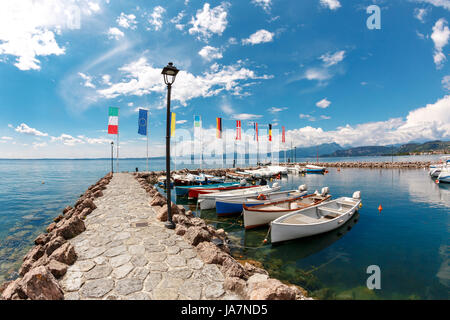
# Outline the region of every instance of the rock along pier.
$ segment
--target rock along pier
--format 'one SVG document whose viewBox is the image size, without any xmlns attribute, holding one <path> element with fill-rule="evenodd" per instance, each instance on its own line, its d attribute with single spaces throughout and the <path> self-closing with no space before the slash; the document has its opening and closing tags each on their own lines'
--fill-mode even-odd
<svg viewBox="0 0 450 320">
<path fill-rule="evenodd" d="M 0 285 L 1 300 L 59 300 L 63 299 L 78 300 L 106 299 L 129 300 L 167 300 L 182 299 L 186 300 L 213 299 L 228 300 L 241 299 L 283 299 L 298 300 L 307 299 L 304 289 L 291 285 L 286 285 L 275 279 L 271 279 L 266 271 L 248 263 L 243 265 L 233 258 L 227 245 L 227 236 L 223 229 L 217 230 L 181 207 L 172 203 L 173 220 L 178 225 L 174 231 L 164 227 L 164 222 L 167 218 L 167 206 L 165 197 L 152 186 L 153 175 L 148 173 L 117 173 L 109 174 L 90 187 L 72 207 L 66 207 L 45 232 L 35 240 L 35 245 L 24 258 L 23 264 L 19 271 L 20 278 Z"/>
</svg>

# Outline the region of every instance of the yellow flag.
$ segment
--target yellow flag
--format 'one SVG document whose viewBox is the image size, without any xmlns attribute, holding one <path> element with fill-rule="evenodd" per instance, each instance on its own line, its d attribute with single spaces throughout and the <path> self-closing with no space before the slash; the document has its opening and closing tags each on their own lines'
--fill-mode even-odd
<svg viewBox="0 0 450 320">
<path fill-rule="evenodd" d="M 171 135 L 172 137 L 175 136 L 176 124 L 176 113 L 172 112 L 171 115 Z"/>
</svg>

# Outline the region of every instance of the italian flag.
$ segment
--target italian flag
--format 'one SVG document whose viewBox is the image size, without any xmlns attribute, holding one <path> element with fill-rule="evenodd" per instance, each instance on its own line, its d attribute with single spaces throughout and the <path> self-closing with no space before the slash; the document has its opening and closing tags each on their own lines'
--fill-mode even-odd
<svg viewBox="0 0 450 320">
<path fill-rule="evenodd" d="M 115 107 L 110 107 L 109 110 L 108 130 L 108 134 L 118 134 L 119 113 L 119 108 Z"/>
</svg>

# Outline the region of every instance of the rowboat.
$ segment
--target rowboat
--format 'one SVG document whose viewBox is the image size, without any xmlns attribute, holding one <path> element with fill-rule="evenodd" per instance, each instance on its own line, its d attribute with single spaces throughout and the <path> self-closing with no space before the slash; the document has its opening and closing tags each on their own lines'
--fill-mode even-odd
<svg viewBox="0 0 450 320">
<path fill-rule="evenodd" d="M 190 199 L 194 199 L 199 198 L 200 195 L 220 192 L 231 191 L 236 191 L 244 189 L 255 188 L 259 186 L 255 185 L 247 186 L 237 185 L 233 185 L 231 186 L 220 187 L 212 188 L 193 188 L 189 190 L 188 196 Z"/>
<path fill-rule="evenodd" d="M 346 223 L 358 209 L 361 202 L 359 190 L 353 194 L 352 198 L 347 197 L 343 197 L 290 213 L 276 219 L 271 224 L 271 242 L 274 243 L 306 237 L 331 231 Z"/>
<path fill-rule="evenodd" d="M 199 201 L 199 205 L 201 210 L 213 209 L 216 205 L 216 201 L 219 200 L 229 199 L 238 196 L 244 197 L 247 196 L 257 196 L 262 195 L 261 197 L 265 196 L 270 193 L 275 192 L 280 190 L 281 188 L 278 183 L 274 183 L 272 187 L 267 185 L 261 186 L 252 186 L 252 188 L 233 190 L 232 191 L 216 192 L 205 194 L 200 194 L 198 199 Z"/>
<path fill-rule="evenodd" d="M 195 188 L 214 188 L 221 187 L 234 186 L 238 186 L 241 184 L 237 182 L 228 182 L 226 183 L 212 184 L 204 185 L 198 186 L 200 185 L 186 186 L 175 186 L 175 190 L 176 196 L 187 196 L 189 192 L 190 189 Z"/>
<path fill-rule="evenodd" d="M 245 229 L 250 229 L 266 225 L 272 221 L 282 216 L 299 210 L 305 208 L 313 206 L 329 200 L 332 196 L 328 194 L 328 187 L 323 187 L 321 193 L 317 192 L 312 194 L 302 196 L 300 199 L 291 199 L 272 202 L 254 206 L 249 206 L 243 203 L 243 217 Z"/>
<path fill-rule="evenodd" d="M 327 169 L 324 167 L 317 166 L 313 165 L 306 165 L 305 168 L 306 173 L 322 173 Z"/>
<path fill-rule="evenodd" d="M 266 204 L 277 201 L 290 200 L 295 200 L 300 198 L 306 194 L 306 185 L 301 185 L 298 190 L 291 190 L 268 193 L 263 196 L 259 195 L 249 196 L 248 195 L 242 196 L 236 196 L 224 199 L 220 199 L 216 198 L 216 212 L 218 216 L 222 216 L 242 213 L 244 204 L 248 207 Z"/>
<path fill-rule="evenodd" d="M 443 168 L 441 172 L 437 178 L 438 182 L 441 183 L 450 183 L 450 166 L 446 166 L 448 167 Z"/>
<path fill-rule="evenodd" d="M 440 158 L 440 163 L 436 164 L 430 165 L 429 173 L 432 178 L 437 178 L 446 166 L 450 166 L 450 156 L 444 156 Z"/>
</svg>

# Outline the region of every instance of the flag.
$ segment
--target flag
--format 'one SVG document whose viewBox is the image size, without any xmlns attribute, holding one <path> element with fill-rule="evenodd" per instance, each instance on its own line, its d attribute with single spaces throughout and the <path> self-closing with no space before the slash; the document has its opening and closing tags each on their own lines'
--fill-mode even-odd
<svg viewBox="0 0 450 320">
<path fill-rule="evenodd" d="M 217 126 L 216 133 L 216 137 L 219 139 L 223 138 L 222 137 L 222 118 L 216 118 Z"/>
<path fill-rule="evenodd" d="M 258 124 L 256 121 L 254 124 L 254 129 L 255 133 L 254 140 L 258 142 L 259 140 L 258 125 Z"/>
<path fill-rule="evenodd" d="M 272 141 L 272 124 L 269 124 L 269 141 Z"/>
<path fill-rule="evenodd" d="M 119 114 L 119 108 L 117 107 L 110 107 L 109 110 L 108 129 L 108 134 L 118 134 Z"/>
<path fill-rule="evenodd" d="M 194 116 L 194 128 L 196 127 L 200 128 L 198 127 L 201 127 L 201 117 L 199 116 Z"/>
<path fill-rule="evenodd" d="M 138 134 L 143 135 L 147 135 L 147 128 L 148 114 L 148 110 L 143 109 L 139 109 L 138 129 Z"/>
<path fill-rule="evenodd" d="M 286 127 L 282 126 L 282 143 L 283 143 L 287 142 L 285 140 L 285 128 Z"/>
<path fill-rule="evenodd" d="M 172 137 L 175 136 L 176 124 L 176 113 L 172 112 L 171 115 L 171 135 Z"/>
<path fill-rule="evenodd" d="M 242 121 L 238 120 L 236 122 L 236 130 L 237 128 L 236 136 L 236 140 L 241 140 L 241 122 Z"/>
</svg>

